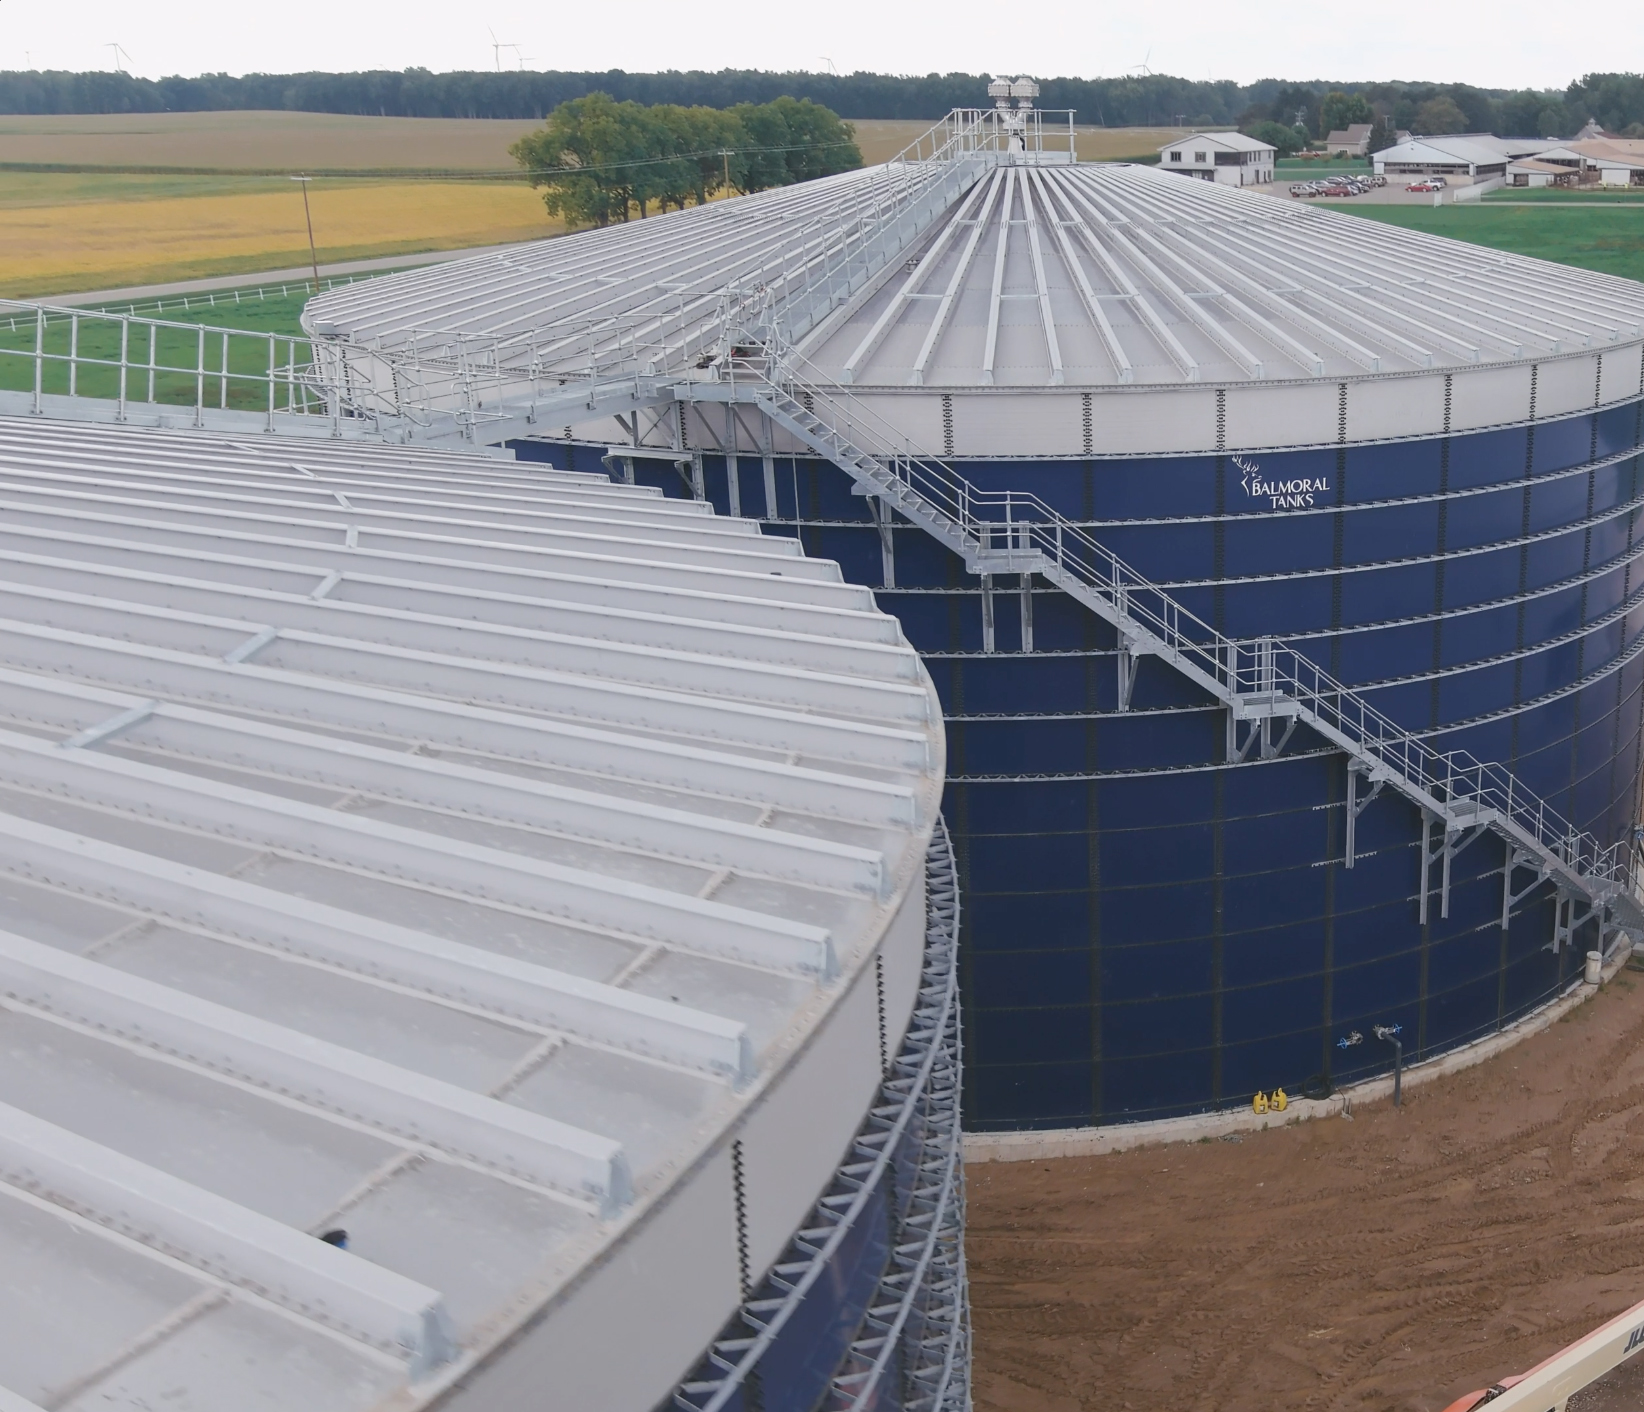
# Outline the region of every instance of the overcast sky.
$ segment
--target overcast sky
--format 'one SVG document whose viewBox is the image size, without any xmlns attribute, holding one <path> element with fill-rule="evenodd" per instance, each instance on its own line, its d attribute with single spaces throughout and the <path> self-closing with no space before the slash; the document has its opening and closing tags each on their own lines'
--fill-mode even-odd
<svg viewBox="0 0 1644 1412">
<path fill-rule="evenodd" d="M 574 70 L 744 67 L 909 73 L 955 71 L 1092 77 L 1117 75 L 1141 67 L 1191 78 L 1406 79 L 1464 81 L 1487 87 L 1560 87 L 1589 70 L 1644 70 L 1644 33 L 1636 0 L 1588 0 L 1571 12 L 1520 0 L 1435 0 L 1418 8 L 1239 4 L 1218 0 L 1046 0 L 1013 6 L 990 0 L 828 0 L 822 4 L 775 0 L 581 0 L 569 4 L 527 0 L 284 0 L 272 5 L 209 0 L 0 0 L 0 68 L 112 68 L 114 41 L 130 55 L 128 69 L 142 75 L 423 67 L 444 70 L 518 66 Z M 498 41 L 519 47 L 493 52 L 492 31 Z"/>
</svg>

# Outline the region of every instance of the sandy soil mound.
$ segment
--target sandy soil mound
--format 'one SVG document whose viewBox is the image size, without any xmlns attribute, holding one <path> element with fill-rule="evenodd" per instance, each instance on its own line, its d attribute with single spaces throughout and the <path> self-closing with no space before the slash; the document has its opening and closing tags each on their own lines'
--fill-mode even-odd
<svg viewBox="0 0 1644 1412">
<path fill-rule="evenodd" d="M 1407 1092 L 1402 1112 L 1385 1102 L 1339 1117 L 1223 1140 L 1085 1158 L 973 1166 L 967 1174 L 978 1412 L 1270 1412 L 1299 1408 L 1436 1412 L 1460 1394 L 1529 1367 L 1644 1296 L 1644 978 L 1625 973 L 1597 997 L 1539 1035 L 1479 1067 Z"/>
</svg>

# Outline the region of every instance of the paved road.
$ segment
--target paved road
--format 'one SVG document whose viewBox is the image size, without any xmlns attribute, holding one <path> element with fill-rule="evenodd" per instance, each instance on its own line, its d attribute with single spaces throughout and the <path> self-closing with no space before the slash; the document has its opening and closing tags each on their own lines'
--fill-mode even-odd
<svg viewBox="0 0 1644 1412">
<path fill-rule="evenodd" d="M 283 269 L 143 286 L 54 295 L 46 302 L 69 306 L 112 303 L 262 285 L 288 283 L 293 284 L 312 279 L 312 266 L 305 265 Z M 322 264 L 318 267 L 321 277 L 416 267 L 436 264 L 513 248 L 503 245 Z"/>
</svg>

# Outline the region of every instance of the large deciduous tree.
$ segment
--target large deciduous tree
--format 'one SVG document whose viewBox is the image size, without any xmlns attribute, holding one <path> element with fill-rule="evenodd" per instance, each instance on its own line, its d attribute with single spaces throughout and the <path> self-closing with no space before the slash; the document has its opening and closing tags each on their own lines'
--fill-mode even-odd
<svg viewBox="0 0 1644 1412">
<path fill-rule="evenodd" d="M 1411 130 L 1420 135 L 1439 135 L 1465 132 L 1468 127 L 1466 116 L 1458 104 L 1449 96 L 1441 95 L 1422 103 L 1415 112 Z"/>
<path fill-rule="evenodd" d="M 559 104 L 542 127 L 509 148 L 535 187 L 543 188 L 547 210 L 572 224 L 600 226 L 649 214 L 653 201 L 662 210 L 702 204 L 727 186 L 748 193 L 859 167 L 862 161 L 852 127 L 827 108 L 807 100 L 780 98 L 764 104 L 741 104 L 729 110 L 668 104 L 648 106 L 595 93 Z"/>
<path fill-rule="evenodd" d="M 1319 124 L 1321 136 L 1327 137 L 1330 132 L 1344 131 L 1353 124 L 1373 123 L 1375 114 L 1368 99 L 1361 93 L 1348 93 L 1337 90 L 1327 93 L 1322 102 Z"/>
</svg>

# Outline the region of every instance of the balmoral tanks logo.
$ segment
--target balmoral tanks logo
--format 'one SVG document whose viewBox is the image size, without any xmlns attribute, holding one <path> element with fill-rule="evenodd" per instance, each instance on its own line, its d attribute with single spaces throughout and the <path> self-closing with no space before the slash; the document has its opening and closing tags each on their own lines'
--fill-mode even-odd
<svg viewBox="0 0 1644 1412">
<path fill-rule="evenodd" d="M 1328 492 L 1330 488 L 1327 477 L 1301 477 L 1278 481 L 1266 480 L 1261 477 L 1259 464 L 1248 462 L 1238 455 L 1232 455 L 1231 462 L 1241 473 L 1240 486 L 1250 498 L 1270 500 L 1272 510 L 1307 508 L 1315 505 L 1315 495 Z"/>
</svg>

